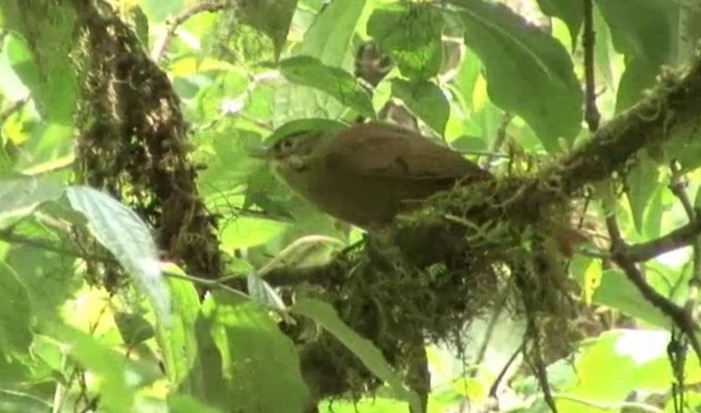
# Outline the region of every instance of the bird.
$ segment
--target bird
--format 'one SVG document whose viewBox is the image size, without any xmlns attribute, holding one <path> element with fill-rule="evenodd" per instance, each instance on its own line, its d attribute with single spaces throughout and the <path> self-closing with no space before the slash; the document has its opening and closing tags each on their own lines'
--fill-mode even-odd
<svg viewBox="0 0 701 413">
<path fill-rule="evenodd" d="M 267 155 L 275 173 L 287 186 L 327 214 L 342 221 L 367 230 L 382 228 L 390 225 L 399 213 L 410 211 L 422 205 L 422 201 L 439 192 L 452 190 L 458 184 L 494 179 L 491 173 L 468 160 L 461 154 L 417 132 L 387 123 L 370 122 L 356 124 L 333 130 L 307 130 L 289 134 L 278 139 L 269 150 Z"/>
</svg>

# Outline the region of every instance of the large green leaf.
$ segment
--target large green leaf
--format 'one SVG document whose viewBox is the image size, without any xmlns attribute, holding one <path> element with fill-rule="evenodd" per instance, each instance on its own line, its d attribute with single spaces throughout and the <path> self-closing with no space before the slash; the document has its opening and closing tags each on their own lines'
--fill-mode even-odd
<svg viewBox="0 0 701 413">
<path fill-rule="evenodd" d="M 179 279 L 169 278 L 168 283 L 170 291 L 173 314 L 173 323 L 169 326 L 156 325 L 156 335 L 169 381 L 181 394 L 200 395 L 205 393 L 205 369 L 201 363 L 205 362 L 199 357 L 201 349 L 195 334 L 197 322 L 200 315 L 200 304 L 197 292 L 191 282 Z M 179 269 L 171 267 L 168 271 L 183 275 Z"/>
<path fill-rule="evenodd" d="M 29 296 L 25 287 L 20 281 L 15 271 L 5 263 L 0 260 L 0 351 L 9 354 L 27 354 L 33 338 L 31 327 L 32 314 Z"/>
<path fill-rule="evenodd" d="M 619 330 L 607 332 L 584 345 L 575 363 L 577 378 L 570 387 L 560 392 L 564 395 L 578 399 L 595 401 L 600 404 L 624 402 L 633 390 L 660 392 L 666 392 L 673 379 L 667 353 L 670 336 L 668 332 L 647 330 Z M 591 406 L 572 400 L 563 399 L 558 401 L 558 410 L 569 413 L 588 413 L 592 411 Z M 698 376 L 698 363 L 688 363 L 685 375 Z M 611 370 L 602 366 L 615 366 L 615 374 L 611 374 Z"/>
<path fill-rule="evenodd" d="M 601 279 L 601 283 L 594 292 L 592 300 L 597 304 L 608 306 L 637 319 L 642 320 L 652 325 L 664 328 L 670 328 L 671 322 L 663 313 L 646 300 L 635 286 L 625 275 L 621 270 L 606 270 Z"/>
<path fill-rule="evenodd" d="M 70 355 L 85 368 L 101 379 L 99 387 L 100 401 L 101 408 L 108 412 L 126 412 L 131 411 L 139 387 L 153 381 L 157 376 L 156 370 L 125 358 L 124 355 L 99 342 L 96 338 L 74 328 L 64 325 L 54 325 L 47 328 L 51 335 L 70 349 Z"/>
<path fill-rule="evenodd" d="M 382 52 L 389 54 L 403 75 L 414 80 L 430 79 L 438 74 L 441 67 L 442 57 L 442 49 L 441 38 L 443 27 L 443 21 L 441 13 L 436 9 L 428 5 L 410 5 L 392 4 L 375 9 L 368 22 L 367 29 L 369 35 L 373 37 Z"/>
<path fill-rule="evenodd" d="M 31 2 L 10 0 L 2 2 L 0 7 L 6 27 L 21 34 L 22 38 L 12 36 L 6 46 L 11 63 L 16 73 L 31 91 L 34 100 L 43 116 L 48 120 L 64 124 L 71 124 L 77 96 L 77 83 L 70 56 L 74 44 L 73 39 L 76 21 L 76 17 L 72 7 L 66 2 Z"/>
<path fill-rule="evenodd" d="M 324 65 L 334 67 L 349 67 L 351 55 L 348 50 L 350 44 L 360 17 L 366 5 L 366 0 L 336 1 L 329 4 L 316 16 L 312 25 L 306 33 L 300 46 L 294 53 L 298 56 L 308 56 L 316 58 Z M 345 108 L 327 93 L 293 84 L 287 83 L 275 84 L 273 104 L 274 109 L 274 126 L 278 126 L 295 119 L 323 116 L 332 119 L 340 117 Z"/>
<path fill-rule="evenodd" d="M 40 205 L 44 202 L 57 199 L 62 195 L 63 186 L 53 181 L 17 174 L 0 174 L 0 228 L 5 227 L 30 214 Z"/>
<path fill-rule="evenodd" d="M 0 389 L 0 410 L 4 413 L 43 413 L 51 411 L 52 407 L 50 404 L 30 394 L 15 391 Z"/>
<path fill-rule="evenodd" d="M 484 65 L 490 99 L 498 106 L 507 111 L 522 117 L 535 132 L 549 151 L 558 151 L 558 138 L 572 142 L 580 131 L 582 94 L 579 82 L 573 70 L 573 64 L 567 52 L 559 42 L 536 28 L 531 26 L 521 17 L 502 4 L 494 4 L 481 0 L 466 2 L 451 0 L 457 9 L 456 13 L 464 23 L 466 44 L 478 55 Z"/>
<path fill-rule="evenodd" d="M 615 108 L 619 112 L 631 106 L 642 97 L 641 92 L 653 85 L 662 65 L 671 62 L 674 41 L 673 20 L 677 15 L 679 4 L 665 0 L 636 0 L 635 2 L 623 1 L 597 0 L 596 4 L 609 27 L 615 49 L 625 56 L 626 68 L 620 80 Z"/>
<path fill-rule="evenodd" d="M 635 225 L 638 232 L 642 234 L 645 232 L 644 223 L 644 219 L 645 213 L 659 184 L 659 175 L 658 164 L 648 156 L 641 154 L 638 158 L 637 162 L 633 168 L 626 173 L 626 193 L 631 209 Z"/>
<path fill-rule="evenodd" d="M 343 105 L 352 108 L 365 117 L 374 118 L 375 114 L 371 99 L 366 90 L 362 88 L 355 77 L 341 68 L 323 65 L 318 59 L 308 56 L 295 56 L 280 62 L 281 73 L 290 81 L 297 84 L 315 88 L 329 94 Z"/>
<path fill-rule="evenodd" d="M 128 270 L 136 281 L 139 288 L 146 294 L 155 310 L 160 322 L 169 325 L 171 321 L 169 292 L 164 280 L 161 275 L 161 271 L 157 248 L 148 228 L 136 214 L 128 208 L 106 194 L 91 188 L 78 186 L 68 188 L 66 192 L 72 208 L 84 215 L 88 221 L 88 228 L 94 237 L 111 252 L 124 268 Z"/>
<path fill-rule="evenodd" d="M 341 67 L 348 55 L 348 47 L 355 32 L 358 21 L 366 5 L 366 0 L 357 0 L 355 1 L 336 1 L 329 4 L 318 14 L 313 24 L 305 34 L 302 44 L 297 54 L 315 57 L 325 65 Z"/>
<path fill-rule="evenodd" d="M 222 357 L 223 375 L 228 384 L 231 412 L 239 411 L 269 413 L 302 413 L 310 402 L 308 390 L 302 378 L 298 356 L 293 343 L 281 333 L 277 325 L 266 310 L 258 304 L 235 297 L 214 293 L 216 305 L 208 306 L 206 315 L 210 323 L 212 336 Z"/>
<path fill-rule="evenodd" d="M 409 403 L 412 407 L 412 411 L 417 412 L 421 411 L 419 398 L 415 393 L 408 390 L 404 387 L 401 379 L 385 359 L 381 352 L 368 340 L 361 337 L 341 320 L 334 308 L 329 304 L 319 300 L 307 298 L 299 298 L 289 311 L 303 315 L 315 321 L 336 338 L 354 354 L 358 357 L 365 366 L 375 375 L 390 385 L 396 397 Z"/>
<path fill-rule="evenodd" d="M 295 9 L 297 4 L 297 0 L 258 0 L 254 1 L 243 1 L 238 3 L 239 7 L 238 10 L 244 23 L 266 34 L 273 42 L 276 56 L 279 56 L 285 43 Z"/>
<path fill-rule="evenodd" d="M 401 79 L 394 79 L 391 81 L 392 87 L 392 94 L 403 101 L 411 111 L 424 121 L 430 127 L 441 135 L 445 132 L 445 128 L 450 114 L 450 106 L 445 95 L 439 86 L 432 82 L 426 81 L 411 82 Z"/>
<path fill-rule="evenodd" d="M 577 42 L 579 33 L 583 18 L 583 1 L 561 0 L 538 0 L 538 3 L 543 13 L 547 15 L 547 16 L 556 17 L 564 21 L 569 31 L 572 41 L 572 48 L 575 49 Z"/>
</svg>

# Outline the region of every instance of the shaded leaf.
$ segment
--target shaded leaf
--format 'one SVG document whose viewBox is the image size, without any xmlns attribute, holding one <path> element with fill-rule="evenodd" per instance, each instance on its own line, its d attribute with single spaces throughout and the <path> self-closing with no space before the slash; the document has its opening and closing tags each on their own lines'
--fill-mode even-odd
<svg viewBox="0 0 701 413">
<path fill-rule="evenodd" d="M 216 306 L 210 306 L 206 316 L 210 322 L 212 335 L 222 357 L 223 375 L 227 381 L 230 399 L 241 411 L 268 413 L 302 413 L 309 403 L 309 394 L 301 375 L 299 359 L 293 343 L 281 333 L 277 325 L 266 310 L 258 304 L 238 298 L 215 293 Z"/>
<path fill-rule="evenodd" d="M 53 181 L 12 173 L 2 173 L 0 176 L 0 227 L 5 227 L 34 212 L 35 209 L 44 202 L 57 199 L 63 194 L 63 186 Z"/>
<path fill-rule="evenodd" d="M 33 337 L 31 329 L 31 324 L 32 314 L 29 296 L 25 287 L 20 281 L 15 271 L 5 263 L 0 260 L 0 350 L 7 354 L 28 354 Z"/>
<path fill-rule="evenodd" d="M 54 325 L 49 328 L 51 335 L 66 345 L 70 350 L 70 355 L 76 359 L 82 366 L 101 378 L 100 393 L 100 406 L 108 411 L 123 412 L 131 411 L 139 387 L 157 378 L 155 370 L 149 369 L 145 366 L 127 359 L 121 354 L 109 348 L 90 335 L 68 326 L 62 325 Z"/>
<path fill-rule="evenodd" d="M 155 332 L 153 327 L 141 314 L 135 314 L 118 311 L 114 313 L 114 318 L 121 337 L 128 348 L 132 348 L 141 343 L 155 336 Z"/>
<path fill-rule="evenodd" d="M 641 92 L 646 88 L 653 86 L 661 65 L 671 62 L 674 38 L 673 21 L 677 14 L 678 4 L 664 0 L 640 0 L 633 2 L 623 1 L 595 0 L 598 8 L 609 27 L 613 44 L 617 51 L 625 55 L 625 69 L 619 84 L 616 103 L 616 111 L 620 112 L 630 107 L 642 97 Z"/>
<path fill-rule="evenodd" d="M 405 5 L 399 4 L 392 4 L 376 8 L 368 21 L 367 28 L 368 34 L 373 37 L 382 52 L 390 55 L 393 61 L 404 76 L 417 81 L 431 78 L 437 76 L 441 68 L 442 58 L 442 42 L 443 20 L 441 12 L 427 4 L 420 5 L 412 4 Z"/>
<path fill-rule="evenodd" d="M 0 411 L 4 413 L 44 413 L 51 411 L 52 407 L 50 404 L 30 394 L 4 389 L 0 389 Z"/>
<path fill-rule="evenodd" d="M 372 342 L 363 338 L 344 323 L 331 305 L 319 300 L 300 297 L 290 309 L 291 312 L 303 315 L 315 321 L 336 338 L 355 355 L 359 358 L 364 365 L 376 376 L 390 385 L 396 398 L 409 402 L 413 411 L 421 411 L 419 398 L 415 393 L 408 390 L 404 387 L 400 377 L 387 362 L 382 354 Z"/>
<path fill-rule="evenodd" d="M 156 335 L 169 381 L 175 388 L 179 388 L 184 394 L 198 394 L 203 391 L 202 375 L 204 374 L 203 370 L 198 359 L 198 343 L 193 333 L 200 311 L 199 297 L 191 282 L 184 280 L 172 278 L 168 278 L 167 282 L 170 292 L 173 314 L 173 322 L 171 326 L 165 327 L 161 325 L 156 325 Z M 181 271 L 173 266 L 168 266 L 167 271 L 183 275 Z"/>
<path fill-rule="evenodd" d="M 355 110 L 360 114 L 366 117 L 374 118 L 375 114 L 371 99 L 366 90 L 362 88 L 355 77 L 342 69 L 322 64 L 318 59 L 308 56 L 295 56 L 280 62 L 280 69 L 285 78 L 294 83 L 318 89 L 331 95 L 340 103 Z"/>
<path fill-rule="evenodd" d="M 645 154 L 638 157 L 637 162 L 633 168 L 626 173 L 626 195 L 630 205 L 635 226 L 638 232 L 642 234 L 645 232 L 644 216 L 648 206 L 659 184 L 659 172 L 657 163 Z"/>
<path fill-rule="evenodd" d="M 160 262 L 158 258 L 158 251 L 148 228 L 134 212 L 111 197 L 92 188 L 79 186 L 68 188 L 66 192 L 71 205 L 75 210 L 82 213 L 88 219 L 88 228 L 94 237 L 111 252 L 124 268 L 128 270 L 136 281 L 138 286 L 146 295 L 154 308 L 159 321 L 167 325 L 171 320 L 169 291 L 161 275 Z"/>
<path fill-rule="evenodd" d="M 601 279 L 601 283 L 593 294 L 592 301 L 597 304 L 604 305 L 618 310 L 630 316 L 644 321 L 652 325 L 667 329 L 671 327 L 671 321 L 659 310 L 643 297 L 639 290 L 632 283 L 621 270 L 605 270 Z"/>
<path fill-rule="evenodd" d="M 411 111 L 424 121 L 430 127 L 441 135 L 445 132 L 445 128 L 450 114 L 450 105 L 440 87 L 434 83 L 426 81 L 413 83 L 402 79 L 392 79 L 392 94 L 403 101 Z"/>
<path fill-rule="evenodd" d="M 539 7 L 544 14 L 551 17 L 556 17 L 562 20 L 567 25 L 572 41 L 572 50 L 576 47 L 577 41 L 583 18 L 583 1 L 561 0 L 538 0 Z"/>
<path fill-rule="evenodd" d="M 77 83 L 71 60 L 74 30 L 76 18 L 73 8 L 67 2 L 51 2 L 40 6 L 30 2 L 14 1 L 2 3 L 3 19 L 10 29 L 16 30 L 23 38 L 11 37 L 6 45 L 8 57 L 15 72 L 30 90 L 40 112 L 46 119 L 63 124 L 71 124 L 77 96 Z"/>
<path fill-rule="evenodd" d="M 573 70 L 573 64 L 567 52 L 558 41 L 530 25 L 521 17 L 502 4 L 493 4 L 480 0 L 465 2 L 451 0 L 464 24 L 466 44 L 478 55 L 484 66 L 489 97 L 499 107 L 523 118 L 539 137 L 546 149 L 556 152 L 559 148 L 558 139 L 563 138 L 570 143 L 575 139 L 581 128 L 582 111 L 581 106 L 582 94 L 579 82 Z"/>
<path fill-rule="evenodd" d="M 189 413 L 193 412 L 204 413 L 224 413 L 224 411 L 215 409 L 205 405 L 189 396 L 178 395 L 168 400 L 169 413 Z"/>
<path fill-rule="evenodd" d="M 293 15 L 297 5 L 297 0 L 244 0 L 237 2 L 238 7 L 243 23 L 248 25 L 266 34 L 273 42 L 276 57 L 279 56 L 286 41 Z"/>
<path fill-rule="evenodd" d="M 328 4 L 316 17 L 313 24 L 305 34 L 299 50 L 297 54 L 315 57 L 325 65 L 342 67 L 347 54 L 348 47 L 355 32 L 358 21 L 366 5 L 366 0 L 355 0 L 353 1 L 335 1 Z"/>
</svg>

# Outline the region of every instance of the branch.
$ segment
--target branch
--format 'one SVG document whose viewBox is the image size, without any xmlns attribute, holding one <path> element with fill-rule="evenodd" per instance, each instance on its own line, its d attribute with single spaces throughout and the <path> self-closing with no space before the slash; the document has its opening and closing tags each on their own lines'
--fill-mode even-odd
<svg viewBox="0 0 701 413">
<path fill-rule="evenodd" d="M 639 103 L 614 118 L 598 130 L 591 139 L 562 160 L 543 172 L 542 177 L 556 184 L 548 192 L 560 192 L 560 195 L 571 195 L 585 186 L 605 179 L 618 170 L 640 149 L 669 140 L 675 133 L 684 127 L 698 121 L 701 114 L 701 58 L 697 55 L 689 69 L 682 73 L 666 69 L 659 77 L 658 85 Z"/>
<path fill-rule="evenodd" d="M 596 132 L 599 127 L 601 117 L 596 104 L 595 71 L 594 53 L 595 39 L 593 16 L 593 0 L 583 0 L 583 32 L 582 43 L 584 51 L 585 90 L 585 119 L 590 132 Z"/>
<path fill-rule="evenodd" d="M 231 2 L 227 0 L 220 0 L 220 1 L 209 3 L 200 3 L 182 11 L 182 12 L 173 18 L 166 21 L 166 31 L 161 38 L 156 41 L 151 53 L 151 58 L 157 63 L 161 60 L 167 49 L 168 49 L 178 27 L 194 16 L 201 13 L 208 12 L 215 12 L 226 9 L 228 7 L 232 6 Z"/>
<path fill-rule="evenodd" d="M 661 237 L 648 241 L 637 244 L 630 245 L 626 248 L 625 253 L 627 259 L 633 262 L 643 262 L 651 259 L 668 252 L 691 245 L 701 233 L 701 221 L 695 221 L 687 224 Z"/>
<path fill-rule="evenodd" d="M 611 258 L 624 272 L 629 280 L 634 284 L 647 301 L 660 310 L 664 314 L 669 317 L 688 339 L 698 358 L 701 362 L 701 344 L 696 335 L 698 327 L 689 313 L 683 308 L 677 305 L 662 295 L 656 290 L 648 284 L 643 275 L 634 262 L 630 260 L 626 254 L 627 247 L 620 233 L 615 216 L 609 215 L 606 220 L 607 225 L 611 239 Z"/>
</svg>

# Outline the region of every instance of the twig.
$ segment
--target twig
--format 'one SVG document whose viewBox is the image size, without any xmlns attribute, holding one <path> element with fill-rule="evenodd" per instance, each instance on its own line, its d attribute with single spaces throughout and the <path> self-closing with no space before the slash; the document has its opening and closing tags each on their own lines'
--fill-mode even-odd
<svg viewBox="0 0 701 413">
<path fill-rule="evenodd" d="M 690 318 L 696 322 L 698 314 L 697 309 L 699 290 L 701 286 L 701 238 L 697 235 L 692 242 L 693 247 L 692 272 L 689 282 L 689 288 L 687 300 L 684 306 L 685 310 Z M 685 184 L 683 181 L 683 176 L 676 162 L 672 162 L 670 166 L 672 173 L 670 183 L 670 189 L 675 196 L 680 200 L 691 223 L 696 223 L 698 220 L 698 216 L 693 204 L 688 195 Z"/>
<path fill-rule="evenodd" d="M 582 43 L 584 51 L 585 92 L 585 118 L 590 132 L 594 132 L 598 130 L 601 117 L 596 104 L 595 64 L 594 57 L 595 35 L 593 17 L 593 0 L 583 0 L 583 32 Z"/>
<path fill-rule="evenodd" d="M 655 239 L 641 243 L 627 246 L 625 253 L 627 259 L 633 262 L 643 262 L 651 259 L 663 254 L 692 244 L 701 233 L 701 221 L 692 222 L 680 227 L 665 235 Z"/>
<path fill-rule="evenodd" d="M 16 234 L 10 230 L 0 230 L 0 239 L 9 243 L 15 243 L 51 252 L 70 257 L 82 259 L 88 259 L 105 263 L 114 261 L 110 257 L 91 254 L 81 253 L 73 249 L 63 247 L 43 239 Z"/>
<path fill-rule="evenodd" d="M 31 99 L 27 96 L 14 102 L 0 112 L 0 125 L 4 123 L 12 114 L 22 109 L 25 104 Z"/>
<path fill-rule="evenodd" d="M 151 53 L 151 58 L 157 63 L 160 61 L 168 48 L 179 26 L 196 15 L 205 12 L 217 12 L 233 5 L 227 0 L 222 0 L 217 2 L 207 3 L 200 3 L 184 10 L 176 16 L 166 21 L 166 31 L 161 38 L 156 41 Z"/>
<path fill-rule="evenodd" d="M 611 214 L 606 218 L 606 222 L 612 242 L 611 249 L 611 255 L 612 259 L 624 272 L 629 280 L 633 283 L 643 296 L 649 302 L 672 320 L 675 325 L 686 335 L 699 360 L 701 361 L 701 345 L 695 333 L 698 327 L 694 321 L 685 310 L 662 295 L 656 290 L 648 284 L 643 275 L 633 261 L 629 259 L 625 252 L 627 247 L 622 237 L 615 216 Z"/>
<path fill-rule="evenodd" d="M 663 413 L 665 411 L 649 404 L 632 402 L 619 402 L 615 403 L 609 402 L 599 402 L 574 396 L 556 393 L 553 397 L 563 400 L 567 400 L 596 408 L 598 410 L 608 410 L 617 412 L 622 410 L 628 408 L 650 413 Z"/>
<path fill-rule="evenodd" d="M 515 117 L 511 113 L 504 112 L 499 126 L 497 130 L 496 137 L 493 143 L 491 153 L 489 153 L 487 158 L 484 163 L 484 166 L 487 167 L 496 160 L 500 152 L 502 147 L 506 141 L 508 135 L 507 132 L 508 127 L 511 121 Z M 508 155 L 505 157 L 509 157 Z"/>
</svg>

